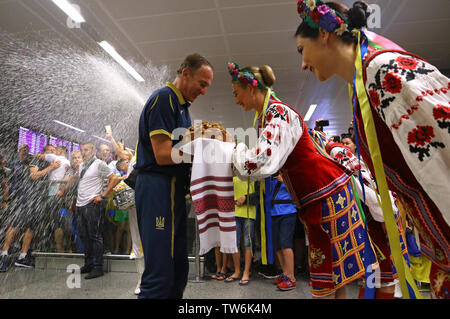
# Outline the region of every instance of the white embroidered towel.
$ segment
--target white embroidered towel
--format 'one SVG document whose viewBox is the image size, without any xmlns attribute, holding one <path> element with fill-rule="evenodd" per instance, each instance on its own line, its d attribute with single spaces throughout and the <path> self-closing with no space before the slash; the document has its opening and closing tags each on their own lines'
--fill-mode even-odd
<svg viewBox="0 0 450 319">
<path fill-rule="evenodd" d="M 231 160 L 234 144 L 206 138 L 199 138 L 187 144 L 179 149 L 185 153 L 194 154 L 190 190 L 193 203 L 198 223 L 200 243 L 200 248 L 199 255 L 203 255 L 213 248 L 219 246 L 222 253 L 237 253 L 236 234 L 236 227 L 234 207 L 234 196 L 233 175 L 231 167 Z"/>
</svg>

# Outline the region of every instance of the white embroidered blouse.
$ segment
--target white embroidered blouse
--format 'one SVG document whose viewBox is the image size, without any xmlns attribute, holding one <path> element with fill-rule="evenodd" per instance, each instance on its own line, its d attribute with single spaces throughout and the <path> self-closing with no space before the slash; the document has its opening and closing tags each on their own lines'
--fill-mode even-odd
<svg viewBox="0 0 450 319">
<path fill-rule="evenodd" d="M 366 70 L 367 74 L 366 89 L 372 104 L 377 110 L 380 116 L 390 130 L 409 168 L 423 188 L 440 210 L 448 224 L 450 224 L 450 198 L 449 194 L 450 182 L 450 80 L 431 64 L 412 56 L 395 52 L 386 52 L 378 55 L 371 61 Z"/>
<path fill-rule="evenodd" d="M 234 166 L 235 174 L 242 179 L 246 181 L 249 176 L 251 181 L 260 180 L 276 173 L 283 167 L 288 157 L 294 149 L 303 133 L 302 123 L 298 114 L 283 104 L 273 101 L 269 104 L 270 89 L 267 94 L 263 110 L 264 115 L 264 125 L 260 133 L 255 146 L 249 149 L 244 143 L 238 144 L 232 155 L 232 161 Z"/>
</svg>

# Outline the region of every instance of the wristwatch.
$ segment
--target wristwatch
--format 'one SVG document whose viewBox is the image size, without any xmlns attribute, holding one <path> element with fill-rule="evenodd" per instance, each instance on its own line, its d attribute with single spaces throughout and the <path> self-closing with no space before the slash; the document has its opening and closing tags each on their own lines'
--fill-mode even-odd
<svg viewBox="0 0 450 319">
<path fill-rule="evenodd" d="M 107 200 L 105 199 L 107 198 L 102 195 L 99 196 L 103 199 L 101 200 Z"/>
</svg>

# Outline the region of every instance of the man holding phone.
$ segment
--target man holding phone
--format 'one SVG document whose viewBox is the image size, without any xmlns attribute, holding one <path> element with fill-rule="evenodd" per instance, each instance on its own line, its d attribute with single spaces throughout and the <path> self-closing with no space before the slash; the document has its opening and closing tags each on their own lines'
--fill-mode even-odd
<svg viewBox="0 0 450 319">
<path fill-rule="evenodd" d="M 318 119 L 320 120 L 316 120 L 315 125 L 315 126 L 314 130 L 323 132 L 323 128 L 326 126 L 329 126 L 329 120 Z"/>
</svg>

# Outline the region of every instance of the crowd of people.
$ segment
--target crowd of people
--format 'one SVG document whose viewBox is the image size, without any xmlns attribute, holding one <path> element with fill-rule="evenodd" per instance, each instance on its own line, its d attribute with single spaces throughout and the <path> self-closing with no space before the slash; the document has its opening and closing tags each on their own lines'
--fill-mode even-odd
<svg viewBox="0 0 450 319">
<path fill-rule="evenodd" d="M 335 75 L 347 82 L 353 107 L 353 126 L 340 136 L 328 137 L 323 131 L 324 121 L 319 121 L 312 130 L 294 107 L 282 102 L 273 89 L 277 77 L 269 65 L 240 67 L 236 62 L 227 62 L 235 103 L 247 111 L 255 111 L 253 127 L 259 134 L 255 145 L 236 143 L 230 153 L 234 187 L 234 205 L 238 253 L 223 255 L 218 246 L 215 250 L 216 271 L 211 278 L 245 286 L 250 284 L 256 258 L 259 254 L 262 266 L 275 265 L 275 269 L 258 269 L 282 291 L 296 289 L 296 268 L 308 273 L 312 298 L 346 299 L 346 285 L 361 279 L 360 298 L 390 299 L 397 295 L 406 298 L 421 298 L 414 280 L 429 282 L 434 298 L 449 298 L 449 200 L 445 190 L 450 188 L 448 173 L 450 132 L 447 126 L 449 81 L 438 69 L 419 57 L 404 51 L 394 43 L 365 30 L 370 12 L 366 3 L 357 0 L 350 9 L 340 3 L 297 0 L 297 8 L 301 21 L 295 33 L 296 49 L 302 57 L 302 70 L 313 72 L 319 81 L 326 81 Z M 15 265 L 32 268 L 29 251 L 33 239 L 49 226 L 60 251 L 69 225 L 68 218 L 74 211 L 76 230 L 85 255 L 85 264 L 80 271 L 89 279 L 103 275 L 103 254 L 108 242 L 118 251 L 127 218 L 127 211 L 105 203 L 121 190 L 117 186 L 134 173 L 135 210 L 128 210 L 133 251 L 138 261 L 139 282 L 136 291 L 140 298 L 182 298 L 188 276 L 186 195 L 189 191 L 191 157 L 174 146 L 182 139 L 174 134 L 178 129 L 191 127 L 189 108 L 199 95 L 205 95 L 213 80 L 214 68 L 208 60 L 199 54 L 190 54 L 180 65 L 175 80 L 154 91 L 140 112 L 136 157 L 124 151 L 109 134 L 118 162 L 111 162 L 111 150 L 107 144 L 96 148 L 90 143 L 81 144 L 81 153 L 73 153 L 70 161 L 66 160 L 64 148 L 47 146 L 42 154 L 29 158 L 27 145 L 20 146 L 17 159 L 2 169 L 3 209 L 7 221 L 0 270 L 6 271 L 10 246 L 16 234 L 22 234 L 22 246 Z M 413 277 L 415 268 L 428 263 L 426 275 Z M 108 231 L 108 221 L 116 223 L 115 232 Z M 201 205 L 211 209 L 211 201 L 205 200 Z M 228 202 L 221 202 L 222 210 L 229 210 Z M 216 226 L 228 218 L 217 218 Z M 207 185 L 216 189 L 229 188 Z M 411 257 L 423 257 L 419 262 Z"/>
<path fill-rule="evenodd" d="M 132 153 L 124 148 L 121 142 L 117 143 L 111 134 L 107 134 L 111 144 L 101 144 L 96 148 L 91 142 L 81 143 L 81 150 L 73 150 L 68 160 L 65 146 L 46 145 L 41 152 L 31 156 L 28 144 L 19 145 L 17 154 L 2 154 L 0 171 L 2 204 L 1 209 L 1 244 L 0 271 L 7 271 L 12 264 L 19 267 L 34 268 L 34 263 L 31 251 L 66 253 L 84 253 L 86 257 L 85 267 L 81 269 L 81 273 L 90 273 L 87 279 L 103 274 L 103 255 L 108 253 L 130 255 L 132 248 L 132 238 L 129 213 L 133 209 L 131 203 L 122 207 L 113 200 L 115 195 L 130 188 L 121 181 L 127 176 L 129 164 L 133 157 Z M 21 248 L 17 257 L 14 250 L 16 242 L 21 243 Z M 139 255 L 139 249 L 133 256 Z M 138 240 L 134 235 L 134 242 Z"/>
</svg>

